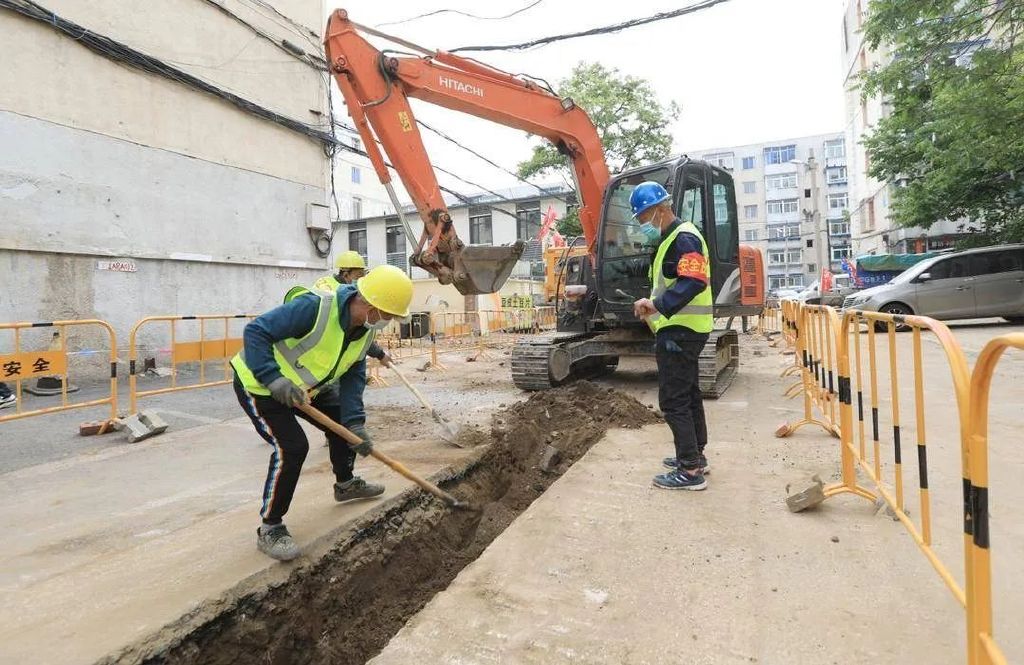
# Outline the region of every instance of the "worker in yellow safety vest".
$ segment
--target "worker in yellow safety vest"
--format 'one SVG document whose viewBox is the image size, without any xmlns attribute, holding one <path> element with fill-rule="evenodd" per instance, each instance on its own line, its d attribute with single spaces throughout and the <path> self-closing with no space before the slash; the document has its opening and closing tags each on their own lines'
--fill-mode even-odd
<svg viewBox="0 0 1024 665">
<path fill-rule="evenodd" d="M 713 328 L 713 302 L 708 248 L 700 229 L 691 220 L 681 221 L 675 216 L 667 190 L 658 182 L 643 182 L 632 191 L 630 201 L 634 219 L 642 224 L 639 229 L 656 248 L 650 268 L 651 296 L 634 302 L 634 314 L 646 321 L 656 337 L 656 358 L 658 370 L 660 407 L 673 434 L 675 454 L 662 460 L 669 472 L 654 476 L 654 486 L 664 489 L 701 490 L 706 489 L 709 467 L 704 452 L 708 436 L 699 381 L 699 356 Z"/>
<path fill-rule="evenodd" d="M 362 256 L 354 250 L 347 250 L 340 253 L 335 262 L 335 273 L 320 277 L 314 284 L 314 289 L 320 291 L 334 292 L 342 285 L 351 285 L 366 273 L 367 265 Z M 351 369 L 342 380 L 325 387 L 324 390 L 338 392 L 344 388 L 349 395 L 360 395 L 359 401 L 354 400 L 348 405 L 352 420 L 365 423 L 365 413 L 361 397 L 367 384 L 366 362 L 364 358 Z M 365 356 L 375 359 L 386 368 L 394 362 L 390 352 L 373 341 Z M 294 286 L 286 293 L 284 302 L 287 302 L 296 296 L 309 290 L 303 286 Z M 329 437 L 327 437 L 326 446 L 330 445 Z"/>
<path fill-rule="evenodd" d="M 319 289 L 299 291 L 284 303 L 251 321 L 243 332 L 243 349 L 230 361 L 234 372 L 234 388 L 239 402 L 262 438 L 273 447 L 263 494 L 261 513 L 262 523 L 257 532 L 257 549 L 278 560 L 292 560 L 301 553 L 282 520 L 287 513 L 309 445 L 297 418 L 303 418 L 328 434 L 329 454 L 335 478 L 334 498 L 338 501 L 379 496 L 385 491 L 382 485 L 369 483 L 354 475 L 355 454 L 369 455 L 373 442 L 366 430 L 362 402 L 363 382 L 346 380 L 354 369 L 362 364 L 377 331 L 384 329 L 392 319 L 408 317 L 413 288 L 411 280 L 403 271 L 388 265 L 373 268 L 352 285 L 342 284 L 333 292 Z M 357 434 L 365 442 L 355 448 L 307 417 L 296 405 L 308 402 Z M 324 389 L 338 382 L 339 391 Z"/>
</svg>

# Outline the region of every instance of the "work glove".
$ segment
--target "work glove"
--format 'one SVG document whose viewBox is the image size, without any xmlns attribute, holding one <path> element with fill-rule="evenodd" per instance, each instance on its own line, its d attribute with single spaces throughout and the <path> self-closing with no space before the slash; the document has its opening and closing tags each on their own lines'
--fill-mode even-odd
<svg viewBox="0 0 1024 665">
<path fill-rule="evenodd" d="M 362 443 L 358 445 L 352 445 L 351 448 L 358 454 L 364 457 L 370 455 L 373 448 L 373 445 L 370 436 L 363 425 L 356 425 L 349 428 L 352 433 L 359 437 L 362 441 Z"/>
<path fill-rule="evenodd" d="M 275 379 L 267 386 L 275 400 L 286 406 L 293 408 L 308 401 L 305 391 L 283 376 Z"/>
<path fill-rule="evenodd" d="M 394 364 L 394 360 L 392 356 L 389 351 L 383 349 L 383 356 L 378 359 L 380 364 L 385 367 L 390 367 Z"/>
</svg>

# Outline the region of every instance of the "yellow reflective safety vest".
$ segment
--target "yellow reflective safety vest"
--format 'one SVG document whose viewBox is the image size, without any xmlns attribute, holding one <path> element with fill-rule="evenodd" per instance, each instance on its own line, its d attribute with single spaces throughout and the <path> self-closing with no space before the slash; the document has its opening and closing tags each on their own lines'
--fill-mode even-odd
<svg viewBox="0 0 1024 665">
<path fill-rule="evenodd" d="M 341 328 L 337 292 L 311 291 L 303 287 L 296 287 L 289 291 L 286 302 L 304 293 L 311 293 L 319 299 L 318 313 L 312 330 L 300 339 L 291 338 L 273 343 L 273 354 L 282 374 L 301 388 L 317 392 L 322 386 L 338 379 L 354 365 L 363 360 L 375 337 L 374 331 L 368 331 L 360 338 L 345 346 L 345 331 Z M 271 394 L 269 390 L 257 380 L 245 361 L 245 347 L 231 359 L 231 364 L 247 393 L 264 396 Z"/>
<path fill-rule="evenodd" d="M 335 293 L 342 283 L 337 280 L 334 275 L 327 275 L 318 279 L 314 284 L 313 288 L 317 291 L 325 291 L 331 293 Z M 304 286 L 299 285 L 293 287 L 286 292 L 283 302 L 286 303 L 303 293 L 310 291 L 310 289 Z"/>
<path fill-rule="evenodd" d="M 710 259 L 707 245 L 699 229 L 691 222 L 683 222 L 672 231 L 660 244 L 650 268 L 649 274 L 652 284 L 651 300 L 655 299 L 675 284 L 677 278 L 665 278 L 663 270 L 664 260 L 669 248 L 674 244 L 678 235 L 683 232 L 690 233 L 700 239 L 702 252 L 704 257 L 704 270 L 706 286 L 698 295 L 676 313 L 667 317 L 659 313 L 647 317 L 646 321 L 651 330 L 655 333 L 668 326 L 683 326 L 699 333 L 710 333 L 713 329 L 713 299 L 711 287 Z"/>
</svg>

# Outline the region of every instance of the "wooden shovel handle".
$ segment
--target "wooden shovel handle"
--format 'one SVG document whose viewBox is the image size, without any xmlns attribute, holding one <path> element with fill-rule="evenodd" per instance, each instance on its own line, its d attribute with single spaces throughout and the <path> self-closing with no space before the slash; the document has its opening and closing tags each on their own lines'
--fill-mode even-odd
<svg viewBox="0 0 1024 665">
<path fill-rule="evenodd" d="M 455 497 L 413 472 L 400 462 L 373 448 L 369 454 L 396 472 L 452 506 L 458 503 Z M 362 439 L 351 431 L 333 420 L 309 403 L 301 404 L 296 407 L 308 415 L 315 421 L 342 438 L 352 446 L 357 446 L 363 443 Z"/>
</svg>

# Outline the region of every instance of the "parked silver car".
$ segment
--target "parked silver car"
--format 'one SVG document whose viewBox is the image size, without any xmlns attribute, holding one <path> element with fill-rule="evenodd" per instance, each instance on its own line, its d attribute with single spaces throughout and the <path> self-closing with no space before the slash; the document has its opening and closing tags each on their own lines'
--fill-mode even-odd
<svg viewBox="0 0 1024 665">
<path fill-rule="evenodd" d="M 916 314 L 943 320 L 991 317 L 1002 317 L 1013 323 L 1024 324 L 1024 243 L 967 250 L 932 258 L 916 264 L 886 284 L 861 291 L 847 297 L 842 305 L 844 309 L 849 308 L 903 315 Z"/>
</svg>

